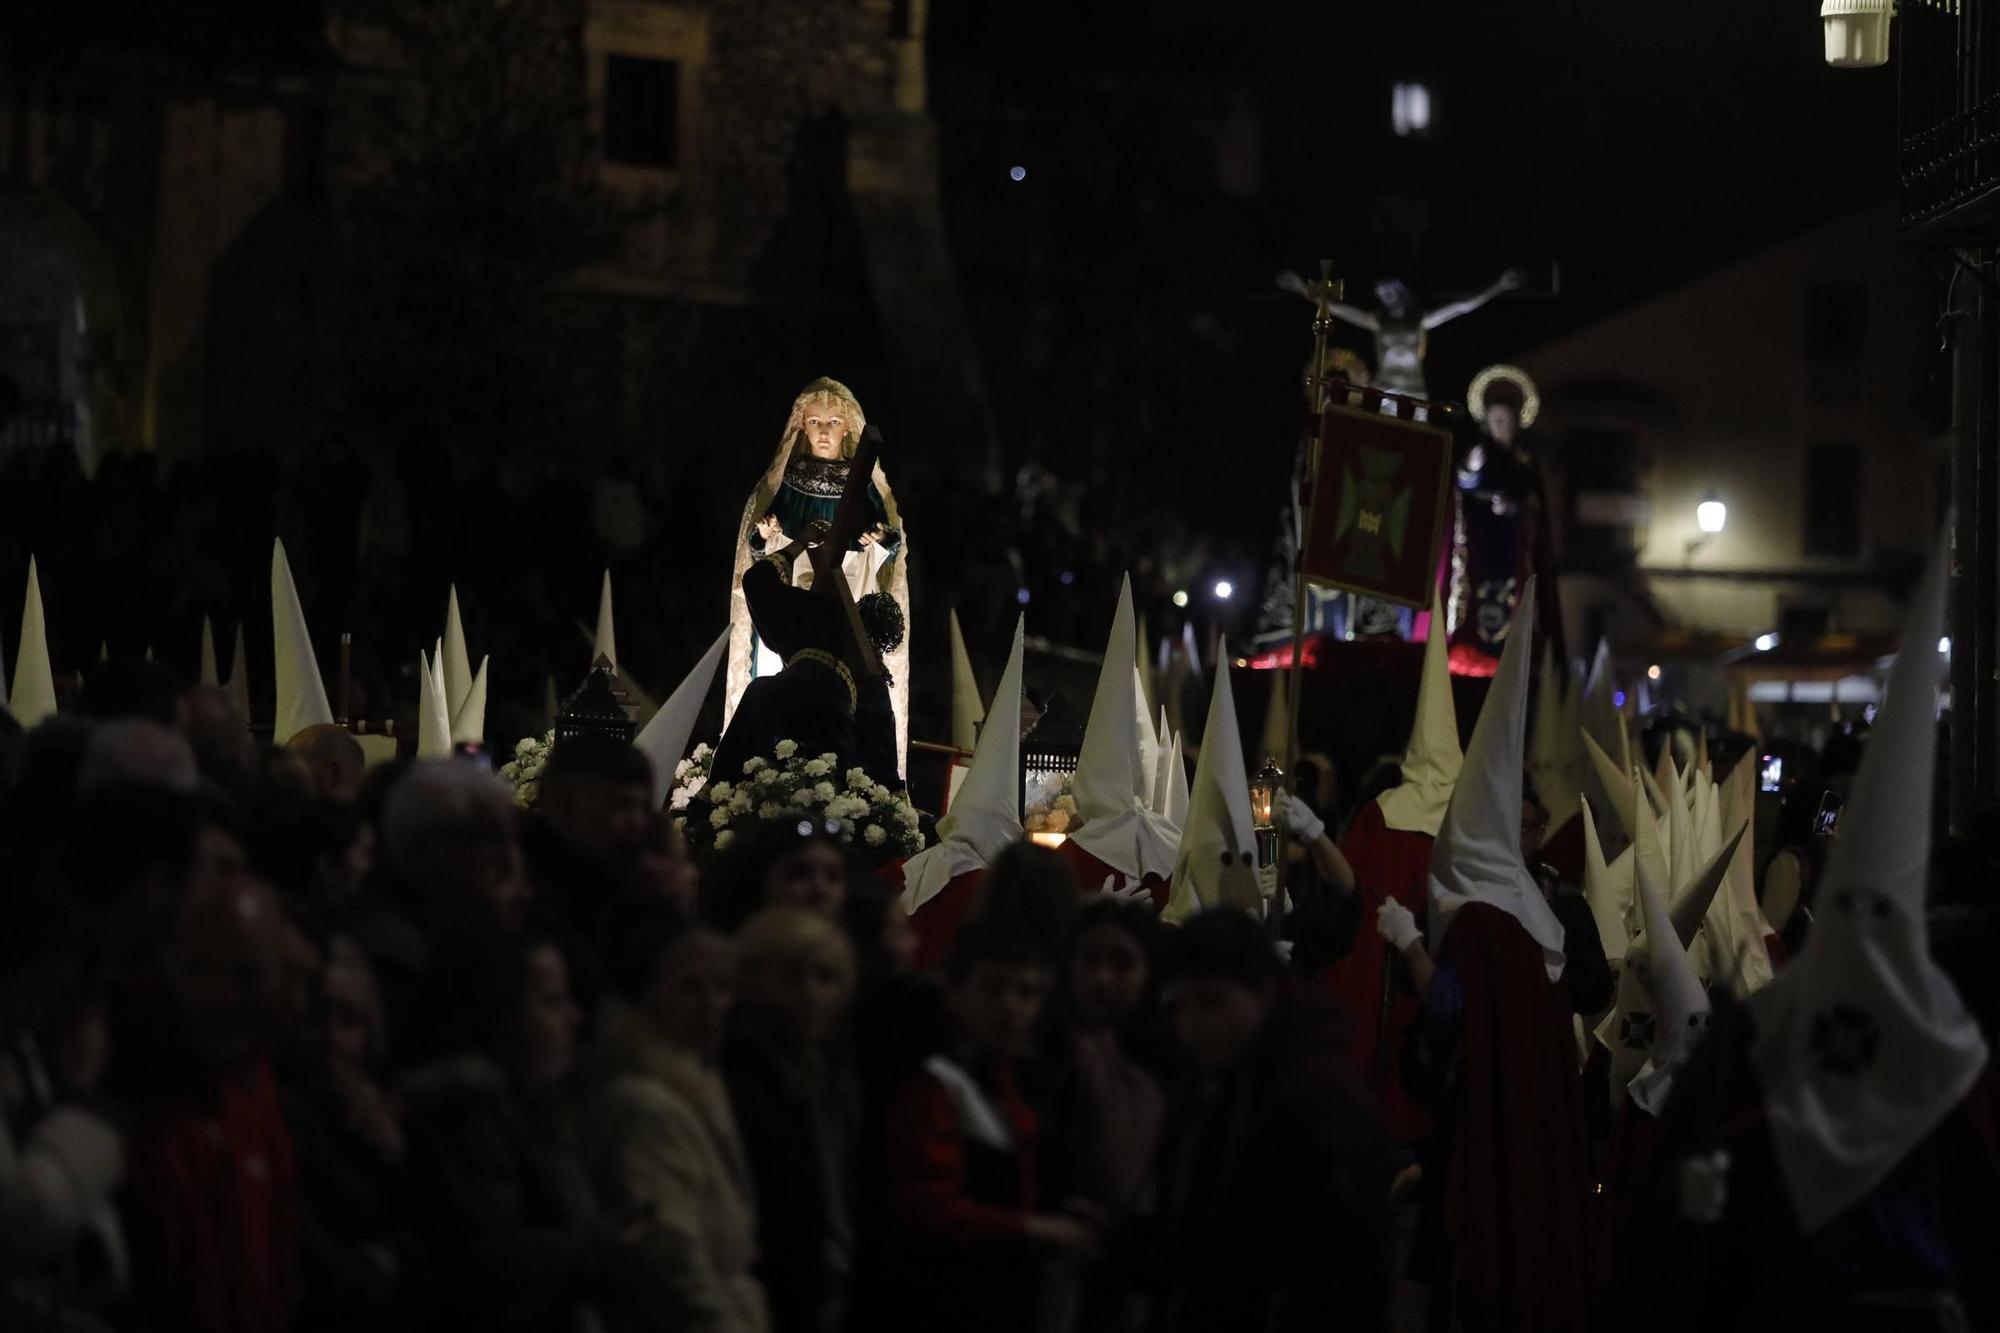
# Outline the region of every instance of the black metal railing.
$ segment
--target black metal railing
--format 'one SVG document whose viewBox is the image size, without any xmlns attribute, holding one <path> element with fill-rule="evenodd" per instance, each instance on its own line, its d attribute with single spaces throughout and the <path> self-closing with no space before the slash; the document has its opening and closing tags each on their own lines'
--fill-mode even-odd
<svg viewBox="0 0 2000 1333">
<path fill-rule="evenodd" d="M 1993 0 L 1899 0 L 1899 169 L 1904 228 L 1974 233 L 1988 231 L 2000 217 L 2000 4 Z"/>
</svg>

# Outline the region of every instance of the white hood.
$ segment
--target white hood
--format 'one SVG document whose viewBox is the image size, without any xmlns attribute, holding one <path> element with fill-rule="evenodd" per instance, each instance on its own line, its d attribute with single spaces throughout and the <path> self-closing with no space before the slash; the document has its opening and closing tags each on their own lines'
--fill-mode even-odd
<svg viewBox="0 0 2000 1333">
<path fill-rule="evenodd" d="M 1018 621 L 1008 662 L 978 741 L 970 769 L 938 827 L 939 842 L 909 858 L 903 868 L 905 911 L 914 912 L 959 876 L 987 868 L 1006 849 L 1024 836 L 1021 820 L 1020 716 L 1024 667 L 1025 619 Z"/>
</svg>

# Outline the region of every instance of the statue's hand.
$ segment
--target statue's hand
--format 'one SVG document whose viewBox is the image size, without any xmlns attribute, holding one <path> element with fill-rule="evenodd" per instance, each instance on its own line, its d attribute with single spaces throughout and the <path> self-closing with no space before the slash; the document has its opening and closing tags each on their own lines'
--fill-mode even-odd
<svg viewBox="0 0 2000 1333">
<path fill-rule="evenodd" d="M 1519 269 L 1509 269 L 1499 278 L 1498 287 L 1503 291 L 1510 291 L 1517 290 L 1525 285 L 1525 276 Z"/>
<path fill-rule="evenodd" d="M 782 526 L 774 514 L 768 514 L 756 522 L 755 529 L 762 542 L 768 546 L 782 537 Z"/>
</svg>

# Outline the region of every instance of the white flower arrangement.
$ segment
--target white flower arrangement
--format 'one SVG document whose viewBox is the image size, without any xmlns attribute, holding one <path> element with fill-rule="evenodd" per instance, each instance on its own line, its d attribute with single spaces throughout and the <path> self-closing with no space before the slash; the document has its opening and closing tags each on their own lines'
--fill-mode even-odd
<svg viewBox="0 0 2000 1333">
<path fill-rule="evenodd" d="M 523 738 L 516 744 L 513 757 L 498 769 L 498 775 L 512 784 L 515 804 L 523 809 L 532 808 L 538 803 L 540 778 L 555 742 L 555 732 L 551 730 L 540 738 Z"/>
<path fill-rule="evenodd" d="M 703 746 L 676 771 L 675 817 L 696 855 L 724 851 L 745 829 L 787 811 L 809 809 L 839 824 L 841 839 L 871 866 L 916 853 L 923 845 L 919 814 L 904 794 L 877 782 L 859 767 L 848 770 L 841 786 L 834 779 L 839 760 L 835 754 L 803 755 L 794 741 L 780 741 L 772 759 L 748 759 L 739 781 L 716 780 L 703 787 L 698 782 L 711 778 L 712 753 Z"/>
<path fill-rule="evenodd" d="M 1081 828 L 1085 821 L 1078 811 L 1071 789 L 1073 780 L 1070 774 L 1053 774 L 1030 779 L 1030 789 L 1023 822 L 1025 831 L 1070 834 Z"/>
<path fill-rule="evenodd" d="M 709 784 L 709 770 L 714 754 L 714 748 L 703 742 L 697 745 L 689 756 L 677 763 L 674 775 L 674 787 L 670 797 L 670 808 L 675 811 L 684 811 L 692 800 L 699 796 Z"/>
</svg>

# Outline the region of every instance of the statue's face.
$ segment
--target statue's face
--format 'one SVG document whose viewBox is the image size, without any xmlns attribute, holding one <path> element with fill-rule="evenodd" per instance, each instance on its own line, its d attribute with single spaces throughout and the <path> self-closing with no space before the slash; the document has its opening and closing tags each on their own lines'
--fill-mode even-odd
<svg viewBox="0 0 2000 1333">
<path fill-rule="evenodd" d="M 1519 421 L 1515 408 L 1511 404 L 1495 402 L 1486 408 L 1485 421 L 1488 436 L 1498 444 L 1511 447 L 1518 433 Z"/>
<path fill-rule="evenodd" d="M 1386 313 L 1395 318 L 1402 318 L 1408 313 L 1411 299 L 1408 288 L 1401 282 L 1396 280 L 1386 280 L 1376 285 L 1375 291 L 1378 302 Z"/>
<path fill-rule="evenodd" d="M 824 398 L 815 401 L 807 406 L 800 426 L 813 456 L 822 459 L 835 459 L 841 456 L 841 449 L 851 427 L 843 410 L 836 400 Z"/>
</svg>

